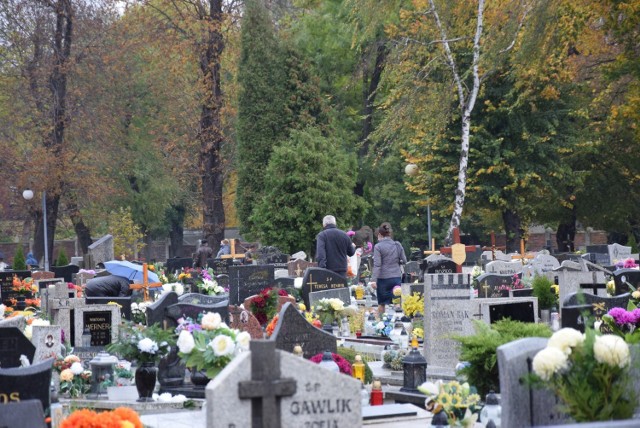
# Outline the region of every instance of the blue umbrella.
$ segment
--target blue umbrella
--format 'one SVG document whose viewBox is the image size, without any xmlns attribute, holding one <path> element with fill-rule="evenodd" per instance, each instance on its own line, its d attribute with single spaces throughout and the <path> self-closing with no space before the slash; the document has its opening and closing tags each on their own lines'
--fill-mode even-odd
<svg viewBox="0 0 640 428">
<path fill-rule="evenodd" d="M 143 265 L 132 263 L 128 261 L 111 260 L 104 263 L 106 270 L 113 275 L 120 276 L 133 281 L 143 282 Z M 148 270 L 148 282 L 160 282 L 159 277 L 155 273 Z"/>
</svg>

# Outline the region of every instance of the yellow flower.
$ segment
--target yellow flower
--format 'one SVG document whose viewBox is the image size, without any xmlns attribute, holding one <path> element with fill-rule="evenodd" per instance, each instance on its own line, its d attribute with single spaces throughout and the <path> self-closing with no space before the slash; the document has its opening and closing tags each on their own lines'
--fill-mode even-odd
<svg viewBox="0 0 640 428">
<path fill-rule="evenodd" d="M 306 311 L 306 307 L 304 303 L 299 303 L 298 307 L 300 311 Z"/>
<path fill-rule="evenodd" d="M 72 380 L 74 376 L 73 372 L 69 369 L 64 369 L 60 374 L 60 380 L 64 382 L 67 382 Z"/>
<path fill-rule="evenodd" d="M 338 311 L 342 310 L 344 308 L 344 304 L 341 300 L 337 299 L 330 299 L 330 304 L 333 310 Z"/>
<path fill-rule="evenodd" d="M 414 335 L 421 339 L 424 338 L 424 332 L 422 328 L 414 328 L 412 332 Z"/>
<path fill-rule="evenodd" d="M 155 266 L 153 265 L 149 265 L 148 268 L 148 270 L 153 271 L 155 271 Z"/>
</svg>

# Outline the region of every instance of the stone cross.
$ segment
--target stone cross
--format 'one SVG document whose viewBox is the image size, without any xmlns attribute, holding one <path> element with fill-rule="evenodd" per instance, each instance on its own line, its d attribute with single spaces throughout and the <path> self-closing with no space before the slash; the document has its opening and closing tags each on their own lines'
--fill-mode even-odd
<svg viewBox="0 0 640 428">
<path fill-rule="evenodd" d="M 280 403 L 281 397 L 291 396 L 295 394 L 297 389 L 297 382 L 292 378 L 280 378 L 280 365 L 279 356 L 276 352 L 275 341 L 265 340 L 252 340 L 250 344 L 251 352 L 251 381 L 243 381 L 238 384 L 238 391 L 240 399 L 252 399 L 252 428 L 277 428 L 281 426 L 281 418 Z"/>
<path fill-rule="evenodd" d="M 143 284 L 131 284 L 129 287 L 130 289 L 135 290 L 143 289 L 144 302 L 150 301 L 149 294 L 148 292 L 149 288 L 161 287 L 163 283 L 157 282 L 159 283 L 148 283 L 148 267 L 146 263 L 143 264 Z"/>
<path fill-rule="evenodd" d="M 453 228 L 453 240 L 454 244 L 450 247 L 443 247 L 439 250 L 441 254 L 451 254 L 453 260 L 456 264 L 456 273 L 462 273 L 462 265 L 466 259 L 466 253 L 471 252 L 475 252 L 476 249 L 475 246 L 465 246 L 460 243 L 460 235 L 459 228 Z"/>
<path fill-rule="evenodd" d="M 235 248 L 235 239 L 231 239 L 230 242 L 230 254 L 226 255 L 221 255 L 220 258 L 225 259 L 230 258 L 235 259 L 242 258 L 246 257 L 244 253 L 236 253 Z"/>
</svg>

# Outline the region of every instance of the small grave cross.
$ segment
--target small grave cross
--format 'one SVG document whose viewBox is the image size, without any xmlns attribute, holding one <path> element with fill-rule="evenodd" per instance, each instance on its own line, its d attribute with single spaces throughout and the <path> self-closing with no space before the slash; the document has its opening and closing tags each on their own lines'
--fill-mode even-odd
<svg viewBox="0 0 640 428">
<path fill-rule="evenodd" d="M 129 289 L 136 290 L 143 289 L 144 302 L 150 301 L 148 292 L 149 288 L 161 287 L 163 283 L 157 282 L 159 283 L 148 283 L 148 268 L 146 263 L 143 264 L 143 284 L 131 284 Z"/>
<path fill-rule="evenodd" d="M 241 381 L 238 385 L 239 399 L 252 399 L 252 428 L 277 428 L 281 426 L 281 420 L 280 401 L 282 397 L 295 395 L 297 388 L 297 382 L 292 378 L 280 378 L 280 359 L 275 347 L 275 340 L 252 340 L 250 345 L 251 353 L 251 381 Z"/>
<path fill-rule="evenodd" d="M 230 250 L 230 254 L 226 255 L 221 255 L 220 258 L 225 259 L 231 258 L 234 259 L 242 258 L 246 257 L 244 253 L 236 253 L 235 246 L 236 239 L 231 239 L 230 241 L 230 245 L 231 249 Z"/>
<path fill-rule="evenodd" d="M 485 298 L 488 298 L 488 291 L 490 287 L 489 286 L 486 282 L 485 282 L 483 286 L 482 287 L 485 293 Z"/>
<path fill-rule="evenodd" d="M 453 240 L 454 244 L 450 247 L 443 247 L 440 249 L 440 253 L 445 254 L 451 254 L 451 258 L 456 264 L 456 273 L 462 273 L 462 265 L 466 259 L 466 252 L 475 252 L 475 246 L 466 246 L 460 243 L 460 235 L 459 228 L 453 228 Z"/>
<path fill-rule="evenodd" d="M 423 254 L 427 256 L 435 254 L 438 255 L 440 254 L 440 251 L 436 250 L 434 250 L 435 246 L 435 240 L 436 239 L 432 238 L 431 243 L 429 250 L 427 250 L 423 251 Z"/>
</svg>

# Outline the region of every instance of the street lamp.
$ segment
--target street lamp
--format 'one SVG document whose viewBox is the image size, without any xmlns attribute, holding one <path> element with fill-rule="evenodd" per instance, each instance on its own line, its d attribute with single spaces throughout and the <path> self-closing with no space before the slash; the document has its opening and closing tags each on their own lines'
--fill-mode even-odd
<svg viewBox="0 0 640 428">
<path fill-rule="evenodd" d="M 49 271 L 48 245 L 47 222 L 46 196 L 46 191 L 42 191 L 42 200 L 43 220 L 44 242 L 44 267 L 45 271 Z M 29 189 L 24 190 L 22 195 L 25 200 L 31 200 L 34 196 L 34 192 Z"/>
<path fill-rule="evenodd" d="M 431 214 L 430 205 L 428 202 L 427 209 L 427 215 L 428 237 L 428 242 L 429 250 L 433 250 L 432 245 L 432 241 L 431 218 Z M 410 163 L 405 166 L 405 174 L 409 176 L 415 176 L 418 172 L 419 168 L 416 164 Z"/>
</svg>

